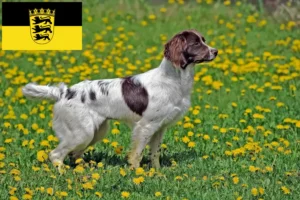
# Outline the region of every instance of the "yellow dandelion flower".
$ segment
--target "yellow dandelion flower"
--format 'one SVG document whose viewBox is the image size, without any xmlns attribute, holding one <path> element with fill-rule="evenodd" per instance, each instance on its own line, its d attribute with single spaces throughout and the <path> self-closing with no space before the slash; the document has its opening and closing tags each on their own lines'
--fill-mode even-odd
<svg viewBox="0 0 300 200">
<path fill-rule="evenodd" d="M 253 114 L 253 118 L 258 119 L 264 119 L 264 115 L 258 113 L 254 113 L 256 114 Z"/>
<path fill-rule="evenodd" d="M 1 153 L 0 154 L 0 160 L 4 160 L 5 158 L 5 154 Z"/>
<path fill-rule="evenodd" d="M 4 122 L 4 127 L 7 128 L 11 127 L 11 124 L 8 122 Z"/>
<path fill-rule="evenodd" d="M 285 104 L 282 102 L 277 102 L 276 105 L 278 107 L 283 107 Z"/>
<path fill-rule="evenodd" d="M 46 140 L 44 140 L 40 142 L 40 145 L 43 146 L 50 147 L 50 145 L 48 141 Z"/>
<path fill-rule="evenodd" d="M 77 173 L 83 173 L 85 169 L 84 170 L 83 166 L 79 165 L 77 165 L 73 171 Z"/>
<path fill-rule="evenodd" d="M 196 109 L 195 110 L 194 109 L 192 113 L 193 115 L 197 115 L 201 112 L 200 111 Z"/>
<path fill-rule="evenodd" d="M 160 8 L 160 12 L 164 13 L 168 10 L 166 8 Z"/>
<path fill-rule="evenodd" d="M 226 133 L 227 131 L 227 129 L 225 128 L 220 128 L 220 133 Z"/>
<path fill-rule="evenodd" d="M 147 21 L 143 20 L 141 23 L 142 26 L 147 26 L 148 22 L 147 24 Z"/>
<path fill-rule="evenodd" d="M 39 128 L 38 124 L 34 123 L 35 124 L 31 124 L 33 125 L 31 126 L 33 130 L 37 130 Z"/>
<path fill-rule="evenodd" d="M 120 130 L 116 129 L 115 127 L 114 129 L 112 129 L 111 133 L 114 135 L 120 134 Z"/>
<path fill-rule="evenodd" d="M 38 167 L 32 166 L 32 170 L 35 171 L 39 171 L 40 169 L 40 167 Z"/>
<path fill-rule="evenodd" d="M 201 121 L 200 119 L 196 119 L 195 118 L 194 123 L 198 124 L 202 122 Z"/>
<path fill-rule="evenodd" d="M 16 169 L 12 169 L 10 172 L 11 175 L 20 175 L 21 174 L 20 170 Z"/>
<path fill-rule="evenodd" d="M 133 178 L 133 180 L 134 184 L 138 185 L 142 183 L 143 181 L 144 183 L 144 177 L 141 176 L 137 178 Z"/>
<path fill-rule="evenodd" d="M 203 134 L 203 139 L 206 140 L 210 140 L 210 136 L 206 134 L 204 136 Z"/>
<path fill-rule="evenodd" d="M 250 167 L 249 165 L 249 170 L 250 172 L 254 172 L 258 171 L 259 168 L 256 167 L 251 165 Z"/>
<path fill-rule="evenodd" d="M 186 136 L 185 135 L 182 139 L 182 142 L 186 143 L 190 142 L 190 139 Z"/>
<path fill-rule="evenodd" d="M 87 182 L 83 184 L 82 183 L 82 188 L 86 190 L 90 190 L 94 189 L 93 184 L 91 182 Z"/>
<path fill-rule="evenodd" d="M 54 192 L 53 188 L 47 188 L 46 193 L 47 191 L 47 194 L 52 196 L 54 193 Z"/>
<path fill-rule="evenodd" d="M 98 180 L 100 179 L 100 175 L 97 173 L 93 173 L 92 176 L 93 179 Z"/>
<path fill-rule="evenodd" d="M 189 131 L 188 134 L 189 137 L 191 137 L 195 134 L 191 131 Z"/>
<path fill-rule="evenodd" d="M 122 191 L 124 192 L 121 192 L 121 197 L 124 198 L 129 198 L 130 194 L 130 193 L 126 191 Z"/>
<path fill-rule="evenodd" d="M 216 138 L 214 138 L 212 142 L 214 143 L 218 143 L 218 139 Z"/>
<path fill-rule="evenodd" d="M 105 137 L 102 141 L 104 142 L 102 143 L 106 143 L 104 144 L 111 142 L 106 138 Z"/>
<path fill-rule="evenodd" d="M 159 197 L 163 194 L 160 192 L 155 192 L 155 196 L 158 197 Z"/>
<path fill-rule="evenodd" d="M 144 173 L 144 169 L 140 167 L 138 167 L 137 169 L 136 167 L 135 174 L 138 175 L 143 175 Z"/>
<path fill-rule="evenodd" d="M 256 21 L 256 20 L 255 16 L 251 15 L 250 14 L 247 18 L 247 22 L 250 23 L 255 23 Z"/>
<path fill-rule="evenodd" d="M 67 197 L 68 195 L 68 193 L 64 191 L 62 191 L 58 194 L 63 197 Z"/>
<path fill-rule="evenodd" d="M 18 182 L 21 181 L 21 177 L 19 176 L 14 176 L 14 180 Z"/>
<path fill-rule="evenodd" d="M 22 197 L 22 199 L 27 200 L 28 200 L 32 199 L 32 195 L 28 194 L 24 194 Z"/>
<path fill-rule="evenodd" d="M 259 191 L 260 195 L 263 195 L 265 192 L 264 188 L 260 187 L 259 186 Z"/>
<path fill-rule="evenodd" d="M 120 175 L 124 177 L 124 175 L 125 177 L 127 173 L 126 172 L 123 168 L 120 168 Z"/>
<path fill-rule="evenodd" d="M 284 194 L 290 194 L 291 193 L 289 188 L 285 187 L 287 186 L 282 186 L 281 189 L 282 190 Z"/>
<path fill-rule="evenodd" d="M 98 168 L 102 168 L 104 166 L 102 162 L 99 162 L 97 165 Z"/>
<path fill-rule="evenodd" d="M 153 14 L 152 14 L 147 17 L 151 20 L 155 20 L 156 18 L 157 17 Z"/>
<path fill-rule="evenodd" d="M 194 148 L 196 145 L 196 143 L 191 141 L 191 142 L 188 143 L 188 147 L 190 148 Z"/>
<path fill-rule="evenodd" d="M 48 158 L 48 154 L 43 150 L 41 150 L 37 152 L 37 160 L 41 162 L 45 162 Z"/>
<path fill-rule="evenodd" d="M 20 118 L 26 120 L 28 117 L 28 115 L 24 114 L 22 114 L 21 113 Z"/>
<path fill-rule="evenodd" d="M 116 148 L 118 146 L 118 142 L 115 141 L 111 143 L 111 146 Z"/>
<path fill-rule="evenodd" d="M 13 142 L 13 138 L 7 138 L 9 139 L 5 139 L 4 143 L 8 144 Z"/>
<path fill-rule="evenodd" d="M 227 6 L 231 4 L 231 1 L 229 0 L 225 0 L 224 2 L 224 6 L 225 5 Z"/>
<path fill-rule="evenodd" d="M 234 178 L 233 176 L 233 180 L 232 178 L 234 184 L 238 184 L 239 183 L 239 179 L 236 175 Z"/>
<path fill-rule="evenodd" d="M 253 196 L 257 196 L 258 194 L 258 189 L 257 188 L 253 188 L 251 189 L 251 193 Z"/>
<path fill-rule="evenodd" d="M 0 168 L 4 168 L 5 164 L 4 162 L 0 162 Z"/>
<path fill-rule="evenodd" d="M 104 195 L 100 192 L 95 192 L 95 195 L 100 198 L 104 197 L 102 196 Z"/>
</svg>

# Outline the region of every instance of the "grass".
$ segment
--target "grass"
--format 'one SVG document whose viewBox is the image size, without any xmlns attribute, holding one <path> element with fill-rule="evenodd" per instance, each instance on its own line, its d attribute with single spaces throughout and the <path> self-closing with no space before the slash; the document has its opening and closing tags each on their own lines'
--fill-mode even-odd
<svg viewBox="0 0 300 200">
<path fill-rule="evenodd" d="M 300 53 L 299 29 L 295 21 L 279 22 L 259 12 L 250 5 L 242 2 L 237 4 L 220 1 L 212 3 L 208 0 L 186 2 L 180 1 L 152 5 L 144 1 L 122 1 L 85 2 L 83 14 L 84 50 L 69 52 L 46 51 L 30 52 L 0 51 L 0 110 L 0 189 L 1 199 L 94 199 L 101 197 L 105 199 L 195 199 L 297 199 L 300 195 L 299 157 L 300 153 L 300 112 L 299 89 Z M 196 66 L 195 84 L 192 96 L 192 107 L 182 120 L 167 130 L 163 141 L 161 159 L 162 167 L 158 172 L 150 168 L 146 149 L 142 168 L 132 171 L 127 166 L 126 154 L 130 148 L 130 129 L 121 122 L 111 121 L 112 129 L 103 141 L 87 151 L 84 156 L 85 163 L 79 160 L 77 165 L 70 164 L 68 159 L 64 162 L 70 166 L 63 175 L 59 175 L 48 159 L 46 154 L 58 144 L 51 127 L 52 109 L 53 103 L 45 101 L 38 102 L 27 100 L 22 96 L 20 88 L 28 82 L 34 81 L 43 84 L 56 84 L 62 81 L 70 85 L 85 79 L 93 79 L 121 77 L 142 72 L 159 65 L 162 55 L 163 45 L 173 34 L 192 27 L 202 32 L 209 44 L 219 49 L 219 56 L 214 62 Z"/>
</svg>

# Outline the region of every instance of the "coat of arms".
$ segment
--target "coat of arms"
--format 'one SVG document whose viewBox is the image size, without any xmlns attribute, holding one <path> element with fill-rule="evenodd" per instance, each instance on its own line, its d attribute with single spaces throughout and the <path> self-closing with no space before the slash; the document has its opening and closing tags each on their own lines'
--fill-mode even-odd
<svg viewBox="0 0 300 200">
<path fill-rule="evenodd" d="M 42 8 L 40 9 L 29 10 L 30 24 L 31 37 L 33 41 L 39 44 L 45 44 L 50 42 L 53 37 L 54 33 L 54 24 L 55 10 L 45 9 Z"/>
</svg>

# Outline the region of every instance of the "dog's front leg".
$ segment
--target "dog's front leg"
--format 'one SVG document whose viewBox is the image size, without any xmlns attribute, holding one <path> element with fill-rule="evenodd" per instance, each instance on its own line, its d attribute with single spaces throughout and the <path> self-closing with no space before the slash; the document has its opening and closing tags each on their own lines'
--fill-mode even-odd
<svg viewBox="0 0 300 200">
<path fill-rule="evenodd" d="M 160 167 L 160 163 L 159 161 L 161 144 L 163 136 L 165 130 L 166 129 L 162 128 L 156 132 L 152 137 L 149 143 L 151 152 L 150 159 L 151 157 L 151 164 L 153 168 L 159 169 Z"/>
<path fill-rule="evenodd" d="M 141 125 L 141 123 L 135 126 L 133 130 L 132 141 L 132 149 L 129 155 L 128 161 L 132 169 L 133 168 L 137 168 L 140 166 L 140 162 L 142 158 L 142 153 L 145 147 L 149 142 L 151 138 L 158 129 L 158 126 L 155 124 L 151 124 Z"/>
</svg>

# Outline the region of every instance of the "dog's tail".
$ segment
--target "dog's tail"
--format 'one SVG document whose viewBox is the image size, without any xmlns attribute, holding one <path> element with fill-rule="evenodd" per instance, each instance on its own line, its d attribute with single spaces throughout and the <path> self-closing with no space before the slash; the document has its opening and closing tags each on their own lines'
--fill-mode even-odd
<svg viewBox="0 0 300 200">
<path fill-rule="evenodd" d="M 63 83 L 58 86 L 59 87 L 53 86 L 46 86 L 38 85 L 34 83 L 30 83 L 28 84 L 22 88 L 22 92 L 24 96 L 31 98 L 40 99 L 48 99 L 56 101 L 60 100 L 64 92 L 67 88 Z"/>
</svg>

